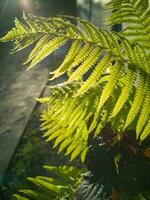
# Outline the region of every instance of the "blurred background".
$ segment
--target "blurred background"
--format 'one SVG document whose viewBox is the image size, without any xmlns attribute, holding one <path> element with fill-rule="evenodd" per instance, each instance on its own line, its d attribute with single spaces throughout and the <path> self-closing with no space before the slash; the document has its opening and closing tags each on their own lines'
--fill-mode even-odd
<svg viewBox="0 0 150 200">
<path fill-rule="evenodd" d="M 22 64 L 27 56 L 30 49 L 25 50 L 16 54 L 10 54 L 10 50 L 12 49 L 12 44 L 8 43 L 6 44 L 0 43 L 0 200 L 8 200 L 12 199 L 12 194 L 17 192 L 20 188 L 24 188 L 26 184 L 26 177 L 40 175 L 45 173 L 42 168 L 43 164 L 59 165 L 68 164 L 68 158 L 64 158 L 62 154 L 58 155 L 52 148 L 52 144 L 46 144 L 42 137 L 40 129 L 39 115 L 42 109 L 39 104 L 35 101 L 34 97 L 40 97 L 48 94 L 45 90 L 45 85 L 47 84 L 49 69 L 54 69 L 60 64 L 66 52 L 68 47 L 65 46 L 41 63 L 34 69 L 28 72 L 24 72 L 26 68 Z M 47 17 L 66 14 L 65 15 L 77 16 L 91 21 L 101 27 L 106 15 L 104 8 L 105 0 L 0 0 L 0 36 L 3 36 L 14 24 L 14 17 L 21 18 L 23 11 L 31 13 L 35 15 Z M 79 160 L 75 160 L 72 164 L 79 167 L 81 164 Z"/>
<path fill-rule="evenodd" d="M 0 28 L 4 30 L 6 27 L 6 31 L 11 26 L 13 22 L 13 18 L 22 16 L 22 11 L 24 11 L 29 12 L 33 14 L 47 17 L 49 16 L 53 16 L 59 14 L 65 14 L 75 16 L 77 15 L 90 20 L 100 25 L 102 22 L 103 16 L 104 18 L 103 5 L 109 0 L 1 0 L 0 3 Z"/>
</svg>

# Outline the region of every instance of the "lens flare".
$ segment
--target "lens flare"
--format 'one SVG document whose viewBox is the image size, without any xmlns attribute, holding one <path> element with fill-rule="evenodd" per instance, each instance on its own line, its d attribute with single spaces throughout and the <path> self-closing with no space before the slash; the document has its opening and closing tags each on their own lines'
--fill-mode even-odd
<svg viewBox="0 0 150 200">
<path fill-rule="evenodd" d="M 32 0 L 20 0 L 20 7 L 24 10 L 29 12 L 33 12 L 34 9 L 32 8 L 34 8 Z"/>
</svg>

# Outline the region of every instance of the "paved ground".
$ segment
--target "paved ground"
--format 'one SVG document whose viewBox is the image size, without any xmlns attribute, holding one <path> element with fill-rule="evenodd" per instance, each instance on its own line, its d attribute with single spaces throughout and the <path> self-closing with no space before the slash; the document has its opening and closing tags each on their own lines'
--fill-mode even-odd
<svg viewBox="0 0 150 200">
<path fill-rule="evenodd" d="M 35 69 L 25 73 L 25 67 L 21 65 L 22 60 L 25 54 L 21 53 L 17 55 L 9 55 L 3 59 L 0 63 L 0 184 L 3 178 L 3 177 L 8 165 L 11 158 L 14 153 L 20 139 L 36 103 L 34 97 L 39 97 L 47 81 L 48 75 L 48 68 L 39 65 Z M 51 61 L 52 63 L 52 58 Z"/>
</svg>

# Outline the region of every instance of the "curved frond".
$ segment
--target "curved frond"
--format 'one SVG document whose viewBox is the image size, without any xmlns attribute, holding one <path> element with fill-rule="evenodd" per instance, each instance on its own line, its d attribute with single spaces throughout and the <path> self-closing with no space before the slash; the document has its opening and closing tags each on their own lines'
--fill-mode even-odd
<svg viewBox="0 0 150 200">
<path fill-rule="evenodd" d="M 137 137 L 138 139 L 138 137 L 147 121 L 150 114 L 150 92 L 149 85 L 150 85 L 148 81 L 147 86 L 145 89 L 145 96 L 143 104 L 141 110 L 140 115 L 138 119 L 136 129 Z"/>
<path fill-rule="evenodd" d="M 98 106 L 98 110 L 102 109 L 101 108 L 105 103 L 110 96 L 113 92 L 114 87 L 120 72 L 120 64 L 119 66 L 117 62 L 116 64 L 112 66 L 112 70 L 110 74 L 110 77 L 105 87 L 104 88 L 100 97 L 100 101 Z"/>
<path fill-rule="evenodd" d="M 123 88 L 119 97 L 117 101 L 113 110 L 111 118 L 112 117 L 113 117 L 117 115 L 117 114 L 121 109 L 124 105 L 127 100 L 129 95 L 131 91 L 133 86 L 134 74 L 133 72 L 129 70 L 126 76 L 126 78 Z"/>
<path fill-rule="evenodd" d="M 38 41 L 35 47 L 31 52 L 27 60 L 24 64 L 26 64 L 30 62 L 37 54 L 43 47 L 44 46 L 46 45 L 49 40 L 49 37 L 47 35 L 43 37 L 39 40 L 39 43 Z"/>
<path fill-rule="evenodd" d="M 93 48 L 93 52 L 92 50 L 90 54 L 87 58 L 80 66 L 81 67 L 79 67 L 73 72 L 69 78 L 68 82 L 69 82 L 80 79 L 90 68 L 92 68 L 98 59 L 101 54 L 101 52 L 99 48 L 97 47 L 95 48 Z"/>
<path fill-rule="evenodd" d="M 78 56 L 78 51 L 80 50 L 81 46 L 81 42 L 77 40 L 73 41 L 71 46 L 64 60 L 60 66 L 59 69 L 58 69 L 50 74 L 56 74 L 51 78 L 54 79 L 58 77 L 67 71 L 68 67 L 70 70 L 70 65 L 74 62 L 74 58 L 77 54 Z M 83 51 L 83 48 L 82 49 Z"/>
<path fill-rule="evenodd" d="M 149 119 L 142 133 L 141 132 L 140 140 L 143 141 L 150 133 L 149 134 L 150 130 L 150 119 Z"/>
<path fill-rule="evenodd" d="M 65 42 L 71 40 L 69 41 L 79 40 L 83 44 L 87 43 L 91 45 L 91 52 L 93 51 L 93 47 L 98 48 L 109 53 L 113 57 L 121 64 L 124 63 L 130 64 L 129 67 L 134 66 L 142 70 L 144 69 L 145 72 L 150 73 L 146 71 L 143 65 L 147 64 L 143 62 L 142 66 L 137 61 L 136 57 L 135 52 L 132 51 L 133 47 L 136 48 L 142 48 L 137 43 L 132 43 L 122 36 L 118 34 L 107 32 L 109 31 L 99 29 L 86 20 L 82 20 L 82 25 L 85 26 L 86 32 L 79 26 L 74 26 L 73 23 L 64 17 L 64 19 L 59 18 L 47 18 L 49 19 L 41 18 L 37 18 L 31 15 L 28 16 L 30 17 L 26 17 L 23 22 L 18 21 L 18 23 L 23 24 L 28 27 L 28 28 L 24 34 L 18 27 L 18 25 L 10 31 L 9 31 L 7 35 L 0 39 L 2 42 L 11 41 L 17 42 L 18 44 L 22 42 L 22 40 L 26 38 L 29 39 L 37 37 L 42 38 L 45 36 L 49 36 L 50 42 L 41 49 L 37 56 L 32 59 L 30 67 L 32 67 L 42 60 L 48 55 L 54 52 L 58 48 Z M 149 58 L 147 52 L 143 50 L 141 53 L 141 57 Z M 97 35 L 95 39 L 91 34 L 91 26 Z M 46 25 L 52 25 L 52 28 L 47 29 L 43 24 L 44 19 Z M 117 42 L 121 39 L 122 43 Z M 87 29 L 87 23 L 90 28 Z M 79 51 L 79 53 L 82 48 L 82 44 Z M 73 33 L 69 31 L 72 29 Z M 39 26 L 35 26 L 36 23 Z M 81 20 L 77 20 L 80 22 Z"/>
<path fill-rule="evenodd" d="M 136 91 L 134 99 L 131 105 L 131 107 L 127 116 L 127 118 L 125 124 L 125 128 L 132 122 L 138 113 L 138 111 L 139 111 L 144 99 L 144 91 L 145 81 L 143 76 L 139 76 L 138 85 L 136 89 Z"/>
<path fill-rule="evenodd" d="M 43 48 L 38 51 L 40 52 L 37 52 L 36 56 L 32 59 L 31 63 L 28 68 L 29 69 L 31 68 L 41 61 L 56 50 L 60 47 L 67 41 L 66 38 L 61 37 L 57 37 L 51 40 L 42 47 Z"/>
<path fill-rule="evenodd" d="M 92 73 L 89 77 L 88 80 L 85 81 L 79 90 L 77 94 L 78 95 L 80 95 L 84 93 L 90 88 L 101 78 L 102 74 L 106 71 L 107 67 L 110 67 L 108 66 L 112 64 L 111 63 L 112 59 L 110 55 L 109 54 L 105 56 L 101 59 L 100 60 L 98 63 L 99 64 L 96 64 L 95 68 Z"/>
</svg>

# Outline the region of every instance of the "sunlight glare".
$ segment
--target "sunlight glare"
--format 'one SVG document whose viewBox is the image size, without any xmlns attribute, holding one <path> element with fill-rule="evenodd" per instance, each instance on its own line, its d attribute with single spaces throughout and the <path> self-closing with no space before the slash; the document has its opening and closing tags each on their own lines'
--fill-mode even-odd
<svg viewBox="0 0 150 200">
<path fill-rule="evenodd" d="M 22 9 L 26 11 L 31 12 L 33 11 L 33 4 L 32 0 L 20 0 L 20 5 Z"/>
</svg>

